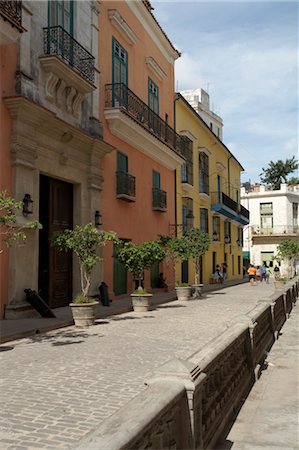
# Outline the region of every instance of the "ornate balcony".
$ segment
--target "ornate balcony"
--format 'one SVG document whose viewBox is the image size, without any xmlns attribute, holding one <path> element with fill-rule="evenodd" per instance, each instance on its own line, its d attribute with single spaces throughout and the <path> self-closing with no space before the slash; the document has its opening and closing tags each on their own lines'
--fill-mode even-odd
<svg viewBox="0 0 299 450">
<path fill-rule="evenodd" d="M 211 192 L 211 210 L 219 213 L 243 225 L 249 224 L 249 211 L 241 205 L 240 205 L 223 192 Z"/>
<path fill-rule="evenodd" d="M 107 119 L 111 133 L 133 146 L 165 166 L 173 170 L 183 163 L 186 158 L 185 152 L 189 146 L 185 137 L 179 135 L 138 97 L 123 83 L 106 85 L 105 112 L 105 118 Z"/>
<path fill-rule="evenodd" d="M 167 193 L 164 191 L 158 188 L 153 188 L 152 191 L 152 206 L 153 210 L 162 212 L 166 212 L 167 206 Z"/>
<path fill-rule="evenodd" d="M 81 104 L 86 94 L 96 89 L 93 83 L 95 75 L 95 58 L 84 48 L 68 33 L 60 26 L 44 28 L 44 55 L 40 57 L 40 63 L 46 75 L 45 86 L 45 98 L 60 107 L 64 106 L 68 112 L 78 118 L 80 114 Z M 62 105 L 64 96 L 66 99 L 64 105 Z"/>
<path fill-rule="evenodd" d="M 22 26 L 22 1 L 12 1 L 0 0 L 0 44 L 5 44 L 15 42 L 24 30 Z"/>
<path fill-rule="evenodd" d="M 134 202 L 136 198 L 135 189 L 135 177 L 129 174 L 124 172 L 120 171 L 116 172 L 116 179 L 117 185 L 116 190 L 117 194 L 117 198 L 130 202 Z"/>
</svg>

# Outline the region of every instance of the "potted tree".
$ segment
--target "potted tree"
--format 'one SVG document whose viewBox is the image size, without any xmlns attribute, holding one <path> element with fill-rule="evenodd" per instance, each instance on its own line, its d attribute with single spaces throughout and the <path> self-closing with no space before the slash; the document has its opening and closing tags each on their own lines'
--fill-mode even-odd
<svg viewBox="0 0 299 450">
<path fill-rule="evenodd" d="M 133 308 L 135 312 L 144 312 L 149 310 L 152 294 L 147 292 L 142 286 L 143 273 L 155 263 L 163 260 L 165 256 L 165 252 L 159 241 L 151 241 L 147 241 L 139 243 L 125 242 L 118 252 L 118 259 L 126 266 L 127 270 L 133 274 L 134 279 L 138 280 L 138 287 L 131 295 Z"/>
<path fill-rule="evenodd" d="M 163 246 L 165 246 L 166 252 L 167 257 L 171 259 L 173 264 L 175 277 L 175 288 L 177 295 L 178 300 L 189 300 L 191 293 L 191 287 L 187 284 L 178 282 L 178 280 L 176 267 L 178 263 L 184 261 L 188 259 L 190 255 L 188 243 L 184 235 L 181 237 L 174 236 L 176 237 L 161 236 L 160 240 Z"/>
<path fill-rule="evenodd" d="M 194 293 L 193 298 L 200 298 L 202 294 L 202 286 L 199 282 L 200 276 L 200 259 L 206 252 L 209 248 L 211 241 L 209 234 L 200 230 L 196 228 L 192 228 L 184 234 L 184 238 L 187 243 L 187 252 L 189 256 L 193 261 L 195 269 L 195 276 L 193 288 L 194 288 Z"/>
<path fill-rule="evenodd" d="M 100 248 L 104 246 L 107 241 L 117 241 L 117 235 L 113 232 L 100 231 L 90 223 L 83 226 L 78 225 L 72 230 L 67 229 L 55 237 L 52 242 L 58 249 L 67 251 L 70 250 L 74 252 L 78 259 L 79 263 L 80 275 L 81 293 L 75 297 L 74 301 L 70 305 L 72 312 L 75 325 L 79 327 L 84 327 L 94 324 L 95 318 L 95 309 L 98 303 L 94 299 L 89 296 L 89 290 L 91 282 L 91 278 L 92 270 L 101 259 L 98 253 Z"/>
</svg>

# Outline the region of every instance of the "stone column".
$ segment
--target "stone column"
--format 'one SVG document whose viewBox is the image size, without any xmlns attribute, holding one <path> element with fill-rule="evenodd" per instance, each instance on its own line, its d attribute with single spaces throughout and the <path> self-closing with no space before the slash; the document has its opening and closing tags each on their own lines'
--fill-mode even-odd
<svg viewBox="0 0 299 450">
<path fill-rule="evenodd" d="M 37 291 L 38 285 L 38 229 L 30 229 L 26 230 L 26 222 L 38 219 L 39 199 L 39 175 L 38 171 L 35 167 L 36 149 L 34 145 L 31 146 L 14 143 L 11 150 L 12 158 L 13 190 L 13 196 L 19 201 L 23 200 L 25 193 L 30 194 L 33 200 L 33 214 L 27 217 L 23 216 L 22 211 L 18 211 L 17 218 L 17 225 L 25 227 L 26 239 L 24 242 L 18 242 L 14 243 L 10 251 L 9 274 L 9 301 L 5 313 L 5 318 L 10 319 L 26 317 L 35 315 L 34 311 L 26 301 L 26 296 L 23 289 L 30 288 Z"/>
</svg>

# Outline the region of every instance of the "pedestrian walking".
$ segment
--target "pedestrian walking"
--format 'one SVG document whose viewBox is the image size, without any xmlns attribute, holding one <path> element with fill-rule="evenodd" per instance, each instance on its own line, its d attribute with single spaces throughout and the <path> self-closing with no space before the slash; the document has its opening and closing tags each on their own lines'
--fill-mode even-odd
<svg viewBox="0 0 299 450">
<path fill-rule="evenodd" d="M 264 262 L 261 268 L 261 281 L 266 281 L 267 267 L 265 263 Z"/>
<path fill-rule="evenodd" d="M 253 285 L 255 281 L 256 274 L 256 270 L 254 266 L 251 263 L 250 266 L 247 272 L 248 272 L 249 276 L 249 281 L 251 285 Z"/>
<path fill-rule="evenodd" d="M 261 281 L 262 279 L 262 274 L 260 266 L 257 266 L 256 271 L 256 281 Z"/>
<path fill-rule="evenodd" d="M 220 267 L 217 263 L 216 267 L 215 272 L 213 276 L 216 279 L 214 280 L 218 280 L 221 283 L 223 283 L 223 276 L 220 270 Z"/>
<path fill-rule="evenodd" d="M 225 281 L 227 277 L 227 265 L 225 261 L 223 264 L 222 262 L 222 269 L 223 281 Z"/>
<path fill-rule="evenodd" d="M 275 265 L 274 270 L 274 275 L 275 279 L 279 278 L 280 276 L 280 270 L 278 265 Z"/>
</svg>

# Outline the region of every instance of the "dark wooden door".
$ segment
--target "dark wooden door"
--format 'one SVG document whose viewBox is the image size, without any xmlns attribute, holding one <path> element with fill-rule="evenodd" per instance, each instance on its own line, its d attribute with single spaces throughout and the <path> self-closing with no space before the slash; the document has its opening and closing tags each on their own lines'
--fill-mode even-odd
<svg viewBox="0 0 299 450">
<path fill-rule="evenodd" d="M 72 300 L 72 257 L 71 252 L 60 251 L 51 246 L 49 254 L 49 303 L 51 307 L 55 307 L 68 305 Z M 55 236 L 64 230 L 73 228 L 73 185 L 57 180 L 51 179 L 49 189 L 49 237 Z"/>
<path fill-rule="evenodd" d="M 40 189 L 40 221 L 43 227 L 40 234 L 39 269 L 39 292 L 43 299 L 52 307 L 67 306 L 72 300 L 72 257 L 71 252 L 60 251 L 51 245 L 50 239 L 64 230 L 73 228 L 73 187 L 71 184 L 43 176 L 41 176 Z"/>
</svg>

